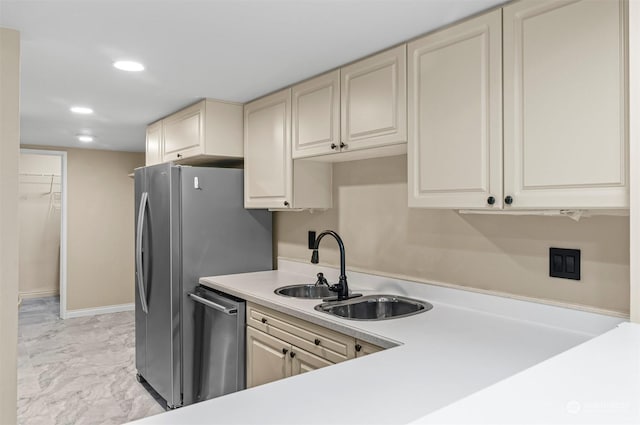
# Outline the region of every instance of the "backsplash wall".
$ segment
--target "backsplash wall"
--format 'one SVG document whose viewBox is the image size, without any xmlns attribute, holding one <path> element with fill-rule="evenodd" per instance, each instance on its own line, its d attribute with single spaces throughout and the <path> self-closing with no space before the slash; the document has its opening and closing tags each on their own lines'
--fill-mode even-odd
<svg viewBox="0 0 640 425">
<path fill-rule="evenodd" d="M 275 214 L 275 228 L 277 256 L 309 261 L 311 252 L 307 247 L 307 231 L 332 229 L 340 234 L 345 243 L 347 268 L 427 282 L 432 281 L 612 311 L 621 314 L 629 314 L 629 218 L 605 216 L 585 218 L 578 222 L 564 217 L 462 215 L 450 210 L 408 209 L 407 204 L 407 182 L 406 155 L 334 164 L 334 208 L 323 212 L 279 212 Z M 548 247 L 577 248 L 582 250 L 582 280 L 577 281 L 548 277 Z M 331 238 L 323 238 L 320 249 L 320 263 L 333 266 L 339 265 L 337 245 Z"/>
</svg>

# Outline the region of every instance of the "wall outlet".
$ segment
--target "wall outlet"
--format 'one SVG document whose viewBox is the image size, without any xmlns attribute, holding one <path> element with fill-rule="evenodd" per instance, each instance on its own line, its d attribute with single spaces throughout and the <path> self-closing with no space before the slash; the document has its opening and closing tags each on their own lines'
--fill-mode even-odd
<svg viewBox="0 0 640 425">
<path fill-rule="evenodd" d="M 549 276 L 554 277 L 576 280 L 581 280 L 580 269 L 580 259 L 581 253 L 579 249 L 549 248 Z"/>
<path fill-rule="evenodd" d="M 311 230 L 309 231 L 308 232 L 308 249 L 313 249 L 314 247 L 315 242 L 316 238 L 316 232 Z"/>
</svg>

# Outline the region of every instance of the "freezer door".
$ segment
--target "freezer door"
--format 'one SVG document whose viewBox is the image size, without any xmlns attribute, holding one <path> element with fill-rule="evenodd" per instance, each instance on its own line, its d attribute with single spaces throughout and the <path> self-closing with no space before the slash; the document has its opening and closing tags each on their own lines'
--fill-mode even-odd
<svg viewBox="0 0 640 425">
<path fill-rule="evenodd" d="M 174 176 L 178 170 L 166 163 L 145 168 L 145 180 L 148 205 L 145 214 L 143 261 L 144 277 L 144 295 L 137 289 L 137 296 L 146 295 L 147 313 L 136 308 L 136 329 L 141 321 L 138 317 L 144 315 L 146 329 L 144 335 L 138 334 L 144 341 L 144 367 L 137 369 L 143 377 L 166 401 L 169 407 L 181 406 L 180 357 L 180 337 L 179 333 L 180 301 L 179 222 L 179 187 L 173 187 L 180 180 Z M 135 201 L 139 203 L 143 195 Z M 137 339 L 136 345 L 142 344 Z"/>
<path fill-rule="evenodd" d="M 146 182 L 146 169 L 140 168 L 135 171 L 135 224 L 134 233 L 136 240 L 135 265 L 136 269 L 135 284 L 135 363 L 138 373 L 143 377 L 147 375 L 146 370 L 146 314 L 142 307 L 142 299 L 143 295 L 140 290 L 139 280 L 148 275 L 148 273 L 143 273 L 147 270 L 142 270 L 142 276 L 140 276 L 140 267 L 144 267 L 149 262 L 145 262 L 146 256 L 147 246 L 144 229 L 144 224 L 139 221 L 144 220 L 146 212 L 143 208 L 147 209 L 142 203 L 143 195 L 146 191 L 147 187 Z M 146 278 L 141 282 L 145 287 L 143 291 L 146 287 Z M 141 238 L 139 245 L 138 238 Z"/>
</svg>

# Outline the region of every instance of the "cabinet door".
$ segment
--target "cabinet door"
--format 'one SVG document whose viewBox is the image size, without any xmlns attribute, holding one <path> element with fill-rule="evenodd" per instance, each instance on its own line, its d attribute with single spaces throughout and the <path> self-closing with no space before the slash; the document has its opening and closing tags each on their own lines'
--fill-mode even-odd
<svg viewBox="0 0 640 425">
<path fill-rule="evenodd" d="M 500 208 L 502 201 L 502 101 L 501 10 L 497 10 L 408 43 L 409 109 L 408 172 L 409 206 L 439 208 Z"/>
<path fill-rule="evenodd" d="M 283 379 L 291 375 L 291 363 L 288 356 L 291 350 L 291 345 L 271 336 L 247 326 L 246 365 L 247 388 L 249 388 L 278 380 Z"/>
<path fill-rule="evenodd" d="M 356 358 L 375 353 L 383 350 L 383 348 L 367 342 L 360 340 L 356 340 L 356 344 L 355 348 L 356 354 Z"/>
<path fill-rule="evenodd" d="M 244 114 L 245 190 L 245 208 L 285 208 L 292 205 L 292 196 L 291 122 L 291 89 L 286 89 L 245 105 Z"/>
<path fill-rule="evenodd" d="M 328 366 L 333 365 L 334 363 L 303 350 L 296 347 L 292 347 L 292 351 L 290 355 L 291 359 L 291 376 L 300 374 Z"/>
<path fill-rule="evenodd" d="M 336 70 L 292 87 L 292 127 L 293 159 L 317 155 L 328 154 L 339 151 L 340 137 L 340 71 Z"/>
<path fill-rule="evenodd" d="M 625 106 L 625 2 L 616 0 L 607 1 L 587 0 L 575 1 L 541 0 L 516 2 L 504 7 L 504 135 L 505 195 L 513 198 L 510 208 L 612 208 L 628 206 L 628 178 Z"/>
<path fill-rule="evenodd" d="M 352 150 L 383 146 L 406 142 L 407 123 L 406 108 L 406 44 L 400 46 L 347 66 L 341 69 L 341 137 L 346 146 L 343 150 Z"/>
<path fill-rule="evenodd" d="M 164 132 L 164 139 L 163 156 L 164 162 L 182 159 L 198 155 L 203 153 L 204 139 L 205 100 L 182 110 L 168 117 L 163 120 Z"/>
<path fill-rule="evenodd" d="M 159 121 L 148 126 L 146 132 L 146 146 L 145 163 L 147 166 L 157 164 L 163 162 L 161 147 L 162 145 L 162 121 Z"/>
</svg>

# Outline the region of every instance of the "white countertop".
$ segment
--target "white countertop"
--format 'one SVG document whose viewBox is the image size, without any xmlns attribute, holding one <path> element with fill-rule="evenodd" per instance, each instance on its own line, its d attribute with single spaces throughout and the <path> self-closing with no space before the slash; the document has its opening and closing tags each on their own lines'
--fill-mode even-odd
<svg viewBox="0 0 640 425">
<path fill-rule="evenodd" d="M 403 295 L 426 300 L 435 306 L 432 311 L 404 318 L 371 322 L 341 319 L 312 309 L 320 301 L 280 297 L 272 291 L 281 286 L 302 283 L 313 283 L 316 272 L 323 271 L 331 283 L 338 275 L 334 269 L 280 260 L 278 271 L 201 278 L 202 284 L 236 296 L 380 345 L 393 348 L 357 359 L 140 420 L 138 424 L 179 424 L 360 423 L 409 423 L 413 421 L 429 421 L 428 414 L 449 405 L 613 328 L 623 320 L 618 318 L 454 289 L 352 272 L 348 273 L 350 287 L 354 292 Z M 466 417 L 463 422 L 476 422 L 475 418 Z"/>
<path fill-rule="evenodd" d="M 640 324 L 624 323 L 617 328 L 477 393 L 418 420 L 416 424 L 633 424 L 640 424 Z"/>
</svg>

